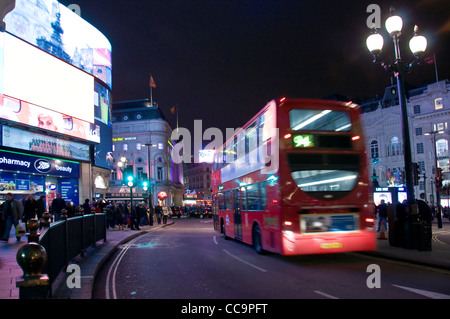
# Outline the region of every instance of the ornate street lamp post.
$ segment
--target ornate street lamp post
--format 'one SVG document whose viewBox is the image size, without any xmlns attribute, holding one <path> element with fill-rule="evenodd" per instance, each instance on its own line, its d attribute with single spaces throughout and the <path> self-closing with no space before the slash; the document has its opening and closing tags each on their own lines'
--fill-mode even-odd
<svg viewBox="0 0 450 319">
<path fill-rule="evenodd" d="M 414 187 L 412 166 L 411 145 L 407 111 L 406 96 L 403 78 L 404 74 L 410 72 L 413 67 L 420 63 L 420 58 L 426 49 L 427 42 L 425 37 L 418 35 L 418 26 L 414 27 L 414 36 L 410 41 L 409 45 L 411 50 L 415 57 L 415 60 L 409 64 L 404 63 L 401 58 L 399 43 L 399 39 L 403 24 L 401 17 L 395 14 L 394 8 L 391 8 L 391 15 L 386 21 L 385 25 L 388 32 L 393 39 L 395 51 L 395 63 L 388 65 L 380 58 L 384 42 L 383 38 L 374 27 L 373 32 L 366 40 L 367 47 L 374 57 L 374 62 L 379 62 L 385 70 L 395 75 L 397 79 L 398 94 L 401 111 L 404 152 L 405 171 L 406 181 L 407 198 L 410 205 L 415 203 Z"/>
</svg>

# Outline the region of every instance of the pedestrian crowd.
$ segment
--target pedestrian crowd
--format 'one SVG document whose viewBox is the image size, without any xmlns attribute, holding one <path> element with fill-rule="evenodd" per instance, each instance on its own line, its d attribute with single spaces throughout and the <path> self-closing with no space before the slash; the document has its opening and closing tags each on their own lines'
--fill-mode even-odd
<svg viewBox="0 0 450 319">
<path fill-rule="evenodd" d="M 149 208 L 147 204 L 143 202 L 133 202 L 132 206 L 129 201 L 108 201 L 104 199 L 93 200 L 86 199 L 82 205 L 75 206 L 72 202 L 64 200 L 59 192 L 48 206 L 48 211 L 50 214 L 51 222 L 61 220 L 62 211 L 65 210 L 68 218 L 81 215 L 106 212 L 106 226 L 109 228 L 122 230 L 128 227 L 133 230 L 139 230 L 142 225 L 167 224 L 167 219 L 172 213 L 172 209 L 164 203 L 158 202 L 158 204 Z M 23 196 L 22 200 L 15 199 L 13 193 L 7 193 L 2 204 L 0 202 L 0 240 L 8 242 L 12 226 L 16 228 L 16 238 L 19 242 L 21 236 L 25 235 L 27 221 L 31 219 L 42 220 L 47 207 L 46 203 L 46 195 L 42 195 L 36 200 L 33 194 Z"/>
</svg>

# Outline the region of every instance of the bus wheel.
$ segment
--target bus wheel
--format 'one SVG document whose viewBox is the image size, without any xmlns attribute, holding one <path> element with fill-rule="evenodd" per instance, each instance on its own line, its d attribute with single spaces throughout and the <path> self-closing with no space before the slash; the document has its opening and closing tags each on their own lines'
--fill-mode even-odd
<svg viewBox="0 0 450 319">
<path fill-rule="evenodd" d="M 262 247 L 262 239 L 260 227 L 257 225 L 255 225 L 253 229 L 252 240 L 253 238 L 253 246 L 256 252 L 261 255 L 264 254 L 264 251 Z"/>
<path fill-rule="evenodd" d="M 225 239 L 227 240 L 228 238 L 226 234 L 225 224 L 224 223 L 223 218 L 221 221 L 221 232 L 224 238 Z"/>
</svg>

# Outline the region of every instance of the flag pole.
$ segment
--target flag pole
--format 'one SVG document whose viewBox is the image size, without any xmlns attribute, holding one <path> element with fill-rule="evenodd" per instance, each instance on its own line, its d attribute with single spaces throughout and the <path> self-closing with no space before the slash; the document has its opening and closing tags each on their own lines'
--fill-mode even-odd
<svg viewBox="0 0 450 319">
<path fill-rule="evenodd" d="M 150 84 L 150 96 L 151 106 L 153 107 L 152 91 L 152 87 Z"/>
<path fill-rule="evenodd" d="M 438 79 L 437 62 L 436 59 L 436 55 L 434 52 L 434 60 L 435 70 L 436 80 L 436 84 L 439 80 Z"/>
</svg>

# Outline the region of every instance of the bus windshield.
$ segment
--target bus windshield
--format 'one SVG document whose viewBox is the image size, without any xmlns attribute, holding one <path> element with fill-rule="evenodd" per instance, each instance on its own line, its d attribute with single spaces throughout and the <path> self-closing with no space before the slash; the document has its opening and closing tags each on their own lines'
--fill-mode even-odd
<svg viewBox="0 0 450 319">
<path fill-rule="evenodd" d="M 292 172 L 292 176 L 299 188 L 306 192 L 315 192 L 320 191 L 324 192 L 337 191 L 349 191 L 353 189 L 358 178 L 358 171 L 332 170 L 304 170 L 302 171 L 298 171 Z"/>
<path fill-rule="evenodd" d="M 356 154 L 342 154 L 320 153 L 309 154 L 295 153 L 288 153 L 288 160 L 292 178 L 301 190 L 311 195 L 316 194 L 322 198 L 323 193 L 336 192 L 343 194 L 352 190 L 356 185 L 359 178 L 360 166 L 359 156 Z"/>
<path fill-rule="evenodd" d="M 290 127 L 293 130 L 303 130 L 326 131 L 350 131 L 352 127 L 348 112 L 342 111 L 323 110 L 301 109 L 293 109 L 289 111 Z"/>
</svg>

